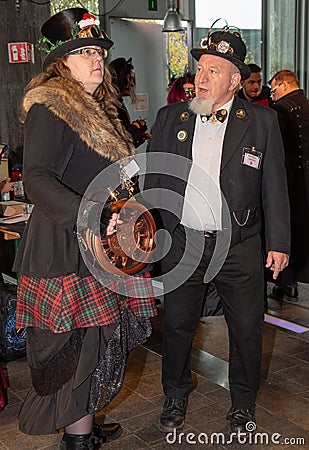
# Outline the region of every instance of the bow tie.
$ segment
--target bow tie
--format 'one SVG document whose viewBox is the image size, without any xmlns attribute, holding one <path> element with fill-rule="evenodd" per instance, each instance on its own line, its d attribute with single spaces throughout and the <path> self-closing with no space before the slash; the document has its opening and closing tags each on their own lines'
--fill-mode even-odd
<svg viewBox="0 0 309 450">
<path fill-rule="evenodd" d="M 222 123 L 223 123 L 227 116 L 227 111 L 226 109 L 223 109 L 216 111 L 209 115 L 202 115 L 200 116 L 203 123 L 209 120 L 209 123 L 215 123 L 218 121 Z"/>
</svg>

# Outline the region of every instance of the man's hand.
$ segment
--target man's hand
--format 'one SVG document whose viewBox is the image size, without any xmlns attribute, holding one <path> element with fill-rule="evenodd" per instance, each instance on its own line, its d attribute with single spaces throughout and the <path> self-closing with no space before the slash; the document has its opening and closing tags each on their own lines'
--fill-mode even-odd
<svg viewBox="0 0 309 450">
<path fill-rule="evenodd" d="M 280 272 L 288 266 L 289 260 L 289 255 L 288 255 L 284 253 L 273 251 L 269 251 L 267 256 L 266 267 L 273 271 L 273 279 L 277 279 L 278 276 Z"/>
</svg>

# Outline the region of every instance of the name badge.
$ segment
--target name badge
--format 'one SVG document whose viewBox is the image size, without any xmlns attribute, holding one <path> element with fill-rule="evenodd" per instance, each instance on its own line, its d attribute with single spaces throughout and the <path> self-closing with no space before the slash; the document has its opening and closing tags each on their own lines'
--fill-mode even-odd
<svg viewBox="0 0 309 450">
<path fill-rule="evenodd" d="M 132 159 L 123 169 L 128 177 L 131 178 L 139 172 L 140 168 L 138 164 L 135 159 Z"/>
<path fill-rule="evenodd" d="M 242 153 L 242 158 L 241 162 L 245 165 L 251 167 L 255 169 L 260 169 L 262 158 L 262 154 L 261 152 L 256 150 L 255 147 L 244 147 Z"/>
</svg>

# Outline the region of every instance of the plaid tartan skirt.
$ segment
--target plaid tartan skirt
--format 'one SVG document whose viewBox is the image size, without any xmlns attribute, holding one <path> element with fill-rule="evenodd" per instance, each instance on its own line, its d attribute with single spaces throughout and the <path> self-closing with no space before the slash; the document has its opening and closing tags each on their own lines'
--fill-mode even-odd
<svg viewBox="0 0 309 450">
<path fill-rule="evenodd" d="M 117 281 L 109 280 L 102 285 L 94 276 L 80 277 L 74 274 L 66 276 L 51 278 L 28 277 L 22 274 L 19 279 L 17 308 L 16 313 L 16 327 L 35 327 L 51 331 L 55 333 L 62 333 L 78 328 L 85 328 L 93 326 L 102 326 L 119 322 L 120 316 L 119 302 L 120 298 L 118 291 Z M 149 272 L 137 277 L 129 277 L 119 281 L 122 285 L 121 293 L 126 294 L 128 306 L 137 317 L 155 317 L 157 313 Z"/>
</svg>

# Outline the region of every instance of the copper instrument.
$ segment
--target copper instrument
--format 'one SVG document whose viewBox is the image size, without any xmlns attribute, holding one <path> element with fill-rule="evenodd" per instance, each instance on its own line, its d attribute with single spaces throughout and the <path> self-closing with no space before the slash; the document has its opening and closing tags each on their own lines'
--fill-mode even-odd
<svg viewBox="0 0 309 450">
<path fill-rule="evenodd" d="M 154 237 L 156 230 L 155 222 L 151 214 L 147 211 L 143 205 L 133 200 L 122 199 L 109 204 L 113 212 L 118 212 L 121 223 L 117 224 L 116 232 L 102 239 L 96 235 L 88 228 L 86 235 L 86 241 L 89 249 L 92 253 L 98 264 L 105 270 L 115 275 L 132 275 L 142 270 L 150 259 L 151 253 L 155 246 Z"/>
</svg>

